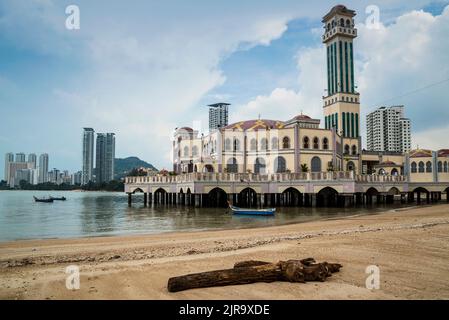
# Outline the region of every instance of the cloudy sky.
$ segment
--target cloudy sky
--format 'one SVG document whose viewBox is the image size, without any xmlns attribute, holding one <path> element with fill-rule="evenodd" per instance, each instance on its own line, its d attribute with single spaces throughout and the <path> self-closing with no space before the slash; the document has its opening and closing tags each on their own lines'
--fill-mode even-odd
<svg viewBox="0 0 449 320">
<path fill-rule="evenodd" d="M 207 129 L 207 105 L 216 102 L 231 102 L 231 121 L 256 118 L 286 120 L 301 112 L 322 119 L 322 97 L 325 87 L 325 52 L 320 38 L 322 33 L 321 18 L 335 3 L 331 1 L 253 0 L 104 1 L 100 0 L 0 0 L 0 155 L 7 152 L 50 153 L 50 167 L 75 171 L 81 168 L 81 135 L 83 127 L 92 127 L 98 132 L 116 132 L 116 157 L 137 156 L 161 168 L 170 168 L 170 137 L 175 127 L 186 126 Z M 406 106 L 406 114 L 412 121 L 413 147 L 449 148 L 449 80 L 449 29 L 449 1 L 403 0 L 346 1 L 345 5 L 357 11 L 356 21 L 360 36 L 355 42 L 357 87 L 361 94 L 363 128 L 365 115 L 377 106 L 402 104 Z M 65 8 L 73 3 L 80 8 L 80 30 L 67 30 Z M 380 8 L 380 27 L 373 29 L 368 26 L 366 8 L 373 3 Z M 4 166 L 0 165 L 0 177 Z"/>
</svg>

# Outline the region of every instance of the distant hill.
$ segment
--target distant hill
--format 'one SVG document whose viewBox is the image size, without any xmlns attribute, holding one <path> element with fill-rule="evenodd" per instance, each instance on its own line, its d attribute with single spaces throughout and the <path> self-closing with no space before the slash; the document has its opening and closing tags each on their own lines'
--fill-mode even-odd
<svg viewBox="0 0 449 320">
<path fill-rule="evenodd" d="M 146 162 L 142 160 L 137 157 L 127 157 L 129 158 L 122 159 L 116 158 L 114 164 L 115 179 L 120 179 L 127 176 L 127 175 L 132 169 L 141 167 L 148 168 L 155 170 L 157 170 L 153 165 Z"/>
</svg>

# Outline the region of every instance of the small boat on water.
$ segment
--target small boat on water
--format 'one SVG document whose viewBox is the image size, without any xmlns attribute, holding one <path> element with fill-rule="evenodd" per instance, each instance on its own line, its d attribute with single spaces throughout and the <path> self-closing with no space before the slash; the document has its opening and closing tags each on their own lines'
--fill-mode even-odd
<svg viewBox="0 0 449 320">
<path fill-rule="evenodd" d="M 66 201 L 66 199 L 63 195 L 63 197 L 51 197 L 49 198 L 55 201 Z"/>
<path fill-rule="evenodd" d="M 37 202 L 52 203 L 53 203 L 54 199 L 53 201 L 53 198 L 42 198 L 40 199 L 34 196 L 33 197 L 36 203 Z"/>
<path fill-rule="evenodd" d="M 246 215 L 265 216 L 274 216 L 276 211 L 276 208 L 261 209 L 253 209 L 241 208 L 233 206 L 229 203 L 229 206 L 233 213 L 233 214 L 238 215 Z"/>
</svg>

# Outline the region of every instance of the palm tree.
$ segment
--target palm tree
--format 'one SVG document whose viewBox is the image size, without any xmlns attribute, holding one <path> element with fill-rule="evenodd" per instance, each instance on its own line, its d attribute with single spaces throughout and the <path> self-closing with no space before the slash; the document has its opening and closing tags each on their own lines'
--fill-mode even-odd
<svg viewBox="0 0 449 320">
<path fill-rule="evenodd" d="M 307 165 L 308 164 L 301 164 L 301 172 L 306 173 L 310 170 L 309 169 Z"/>
</svg>

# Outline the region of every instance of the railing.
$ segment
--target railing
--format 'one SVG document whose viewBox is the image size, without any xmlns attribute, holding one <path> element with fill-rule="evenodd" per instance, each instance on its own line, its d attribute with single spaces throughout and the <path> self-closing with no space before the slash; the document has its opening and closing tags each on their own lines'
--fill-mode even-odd
<svg viewBox="0 0 449 320">
<path fill-rule="evenodd" d="M 295 181 L 339 181 L 343 180 L 361 182 L 402 182 L 407 181 L 406 176 L 392 176 L 370 175 L 356 175 L 352 172 L 334 172 L 302 173 L 289 173 L 267 174 L 219 173 L 192 173 L 175 176 L 162 176 L 126 177 L 125 184 L 161 184 L 182 183 L 205 182 L 272 182 Z"/>
</svg>

